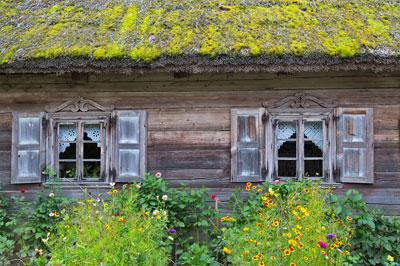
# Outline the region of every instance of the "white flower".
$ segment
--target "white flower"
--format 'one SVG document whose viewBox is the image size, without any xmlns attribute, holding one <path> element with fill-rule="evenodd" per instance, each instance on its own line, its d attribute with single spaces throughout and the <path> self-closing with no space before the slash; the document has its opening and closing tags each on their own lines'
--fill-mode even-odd
<svg viewBox="0 0 400 266">
<path fill-rule="evenodd" d="M 55 194 L 53 193 L 49 193 L 49 197 L 54 197 Z"/>
<path fill-rule="evenodd" d="M 165 202 L 168 198 L 168 196 L 167 195 L 163 195 L 162 198 Z"/>
<path fill-rule="evenodd" d="M 138 184 L 136 184 L 136 187 L 139 189 L 142 187 Z"/>
<path fill-rule="evenodd" d="M 113 187 L 115 186 L 115 183 L 113 182 L 109 184 L 112 188 Z"/>
<path fill-rule="evenodd" d="M 64 237 L 63 240 L 66 241 L 67 239 L 67 237 Z"/>
<path fill-rule="evenodd" d="M 159 172 L 158 172 L 154 175 L 158 178 L 160 178 L 161 177 L 161 173 Z"/>
<path fill-rule="evenodd" d="M 168 214 L 167 213 L 166 211 L 163 211 L 163 214 L 164 216 Z"/>
<path fill-rule="evenodd" d="M 274 192 L 272 188 L 269 188 L 268 190 L 270 194 L 273 194 Z"/>
<path fill-rule="evenodd" d="M 54 216 L 54 213 L 51 212 L 50 214 L 49 212 L 49 216 L 52 217 Z"/>
<path fill-rule="evenodd" d="M 169 239 L 173 241 L 175 239 L 173 237 L 169 236 L 168 237 Z"/>
<path fill-rule="evenodd" d="M 159 211 L 158 210 L 154 210 L 153 213 L 153 215 L 159 215 Z"/>
</svg>

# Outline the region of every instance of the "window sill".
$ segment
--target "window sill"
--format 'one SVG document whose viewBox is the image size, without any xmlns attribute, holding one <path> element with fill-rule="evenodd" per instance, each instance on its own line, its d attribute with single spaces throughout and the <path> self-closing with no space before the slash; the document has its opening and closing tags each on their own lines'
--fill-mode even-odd
<svg viewBox="0 0 400 266">
<path fill-rule="evenodd" d="M 72 182 L 50 182 L 42 183 L 43 186 L 48 187 L 46 186 L 58 185 L 63 189 L 68 189 L 75 188 L 73 189 L 80 188 L 95 188 L 104 189 L 108 188 L 109 189 L 111 187 L 109 182 L 99 182 L 101 181 L 95 182 L 74 182 L 70 181 Z"/>
</svg>

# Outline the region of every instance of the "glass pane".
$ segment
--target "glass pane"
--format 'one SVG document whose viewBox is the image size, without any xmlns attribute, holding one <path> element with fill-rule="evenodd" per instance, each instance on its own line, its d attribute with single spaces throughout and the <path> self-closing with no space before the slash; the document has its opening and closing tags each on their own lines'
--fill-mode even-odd
<svg viewBox="0 0 400 266">
<path fill-rule="evenodd" d="M 99 124 L 85 124 L 84 127 L 84 140 L 93 141 L 101 141 L 101 125 Z"/>
<path fill-rule="evenodd" d="M 305 121 L 304 124 L 304 134 L 305 139 L 323 139 L 323 134 L 322 121 Z"/>
<path fill-rule="evenodd" d="M 259 152 L 258 148 L 239 148 L 238 151 L 238 176 L 255 176 L 259 175 L 260 170 L 259 167 Z"/>
<path fill-rule="evenodd" d="M 76 157 L 76 143 L 59 143 L 59 159 L 75 159 Z"/>
<path fill-rule="evenodd" d="M 60 178 L 76 178 L 76 163 L 74 162 L 59 162 L 59 166 Z"/>
<path fill-rule="evenodd" d="M 100 162 L 84 162 L 84 177 L 87 178 L 100 178 L 101 165 Z"/>
<path fill-rule="evenodd" d="M 278 139 L 296 139 L 296 122 L 289 122 L 279 121 L 278 124 Z"/>
<path fill-rule="evenodd" d="M 101 159 L 101 143 L 84 143 L 84 159 Z M 100 144 L 100 148 L 99 146 Z"/>
<path fill-rule="evenodd" d="M 305 165 L 305 170 L 304 168 L 305 177 L 321 177 L 323 172 L 323 161 L 321 160 L 306 160 L 304 161 Z"/>
<path fill-rule="evenodd" d="M 283 157 L 296 158 L 296 142 L 294 141 L 278 141 L 278 157 Z"/>
<path fill-rule="evenodd" d="M 60 124 L 59 127 L 59 137 L 58 135 L 59 141 L 76 141 L 77 132 L 76 131 L 76 125 L 74 124 Z"/>
<path fill-rule="evenodd" d="M 248 116 L 239 116 L 238 119 L 238 137 L 237 141 L 243 143 L 252 142 L 256 142 L 257 140 L 256 125 L 256 117 L 254 116 L 250 116 L 246 115 Z"/>
<path fill-rule="evenodd" d="M 18 158 L 17 156 L 18 164 L 18 177 L 40 177 L 41 175 L 40 169 L 39 150 L 22 150 L 18 151 Z"/>
<path fill-rule="evenodd" d="M 297 173 L 296 165 L 296 161 L 294 160 L 278 160 L 278 176 L 281 177 L 296 177 L 296 171 Z"/>
<path fill-rule="evenodd" d="M 305 141 L 304 144 L 304 156 L 307 157 L 323 157 L 323 142 L 321 141 Z"/>
</svg>

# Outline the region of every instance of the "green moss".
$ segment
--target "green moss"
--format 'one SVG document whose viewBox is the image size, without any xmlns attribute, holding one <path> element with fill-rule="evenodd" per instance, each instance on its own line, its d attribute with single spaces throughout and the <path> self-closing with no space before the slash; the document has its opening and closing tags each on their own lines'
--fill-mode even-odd
<svg viewBox="0 0 400 266">
<path fill-rule="evenodd" d="M 12 1 L 8 0 L 0 2 L 0 45 L 7 48 L 0 51 L 0 60 L 13 61 L 16 49 L 27 58 L 51 58 L 63 56 L 79 57 L 90 57 L 97 59 L 118 58 L 123 57 L 149 62 L 163 55 L 173 56 L 192 55 L 208 56 L 212 58 L 218 55 L 250 56 L 286 55 L 305 56 L 316 53 L 330 56 L 351 57 L 378 47 L 397 53 L 400 46 L 400 36 L 393 33 L 400 32 L 400 5 L 374 0 L 360 0 L 348 1 L 340 0 L 322 1 L 300 0 L 246 0 L 242 1 L 226 0 L 168 1 L 156 0 L 149 3 L 135 2 L 128 4 L 121 0 L 106 2 L 104 7 L 78 7 L 76 0 L 61 2 L 53 6 L 29 10 L 17 7 L 22 0 Z"/>
</svg>

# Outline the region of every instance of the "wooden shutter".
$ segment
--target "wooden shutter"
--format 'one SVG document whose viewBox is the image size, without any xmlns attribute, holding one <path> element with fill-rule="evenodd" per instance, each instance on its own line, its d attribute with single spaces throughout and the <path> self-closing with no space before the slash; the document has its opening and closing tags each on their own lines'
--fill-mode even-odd
<svg viewBox="0 0 400 266">
<path fill-rule="evenodd" d="M 42 125 L 43 123 L 44 113 L 13 113 L 12 142 L 11 178 L 11 184 L 34 183 L 39 183 L 42 181 L 41 174 L 45 167 L 45 141 L 44 130 Z"/>
<path fill-rule="evenodd" d="M 147 121 L 147 116 L 145 111 L 115 111 L 116 122 L 115 135 L 116 139 L 115 144 L 116 148 L 115 157 L 116 182 L 131 182 L 139 180 L 143 177 L 146 170 L 146 165 Z"/>
<path fill-rule="evenodd" d="M 266 110 L 262 108 L 255 109 L 231 109 L 231 173 L 233 182 L 244 182 L 251 181 L 255 182 L 262 181 L 262 169 L 263 153 L 262 148 L 263 144 L 262 123 L 262 116 Z"/>
<path fill-rule="evenodd" d="M 358 183 L 374 183 L 374 157 L 373 134 L 373 108 L 338 108 L 338 115 L 339 119 L 337 125 L 337 165 L 339 169 L 341 182 Z"/>
</svg>

